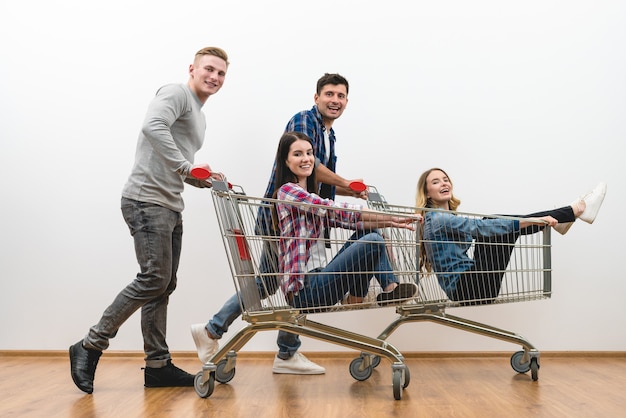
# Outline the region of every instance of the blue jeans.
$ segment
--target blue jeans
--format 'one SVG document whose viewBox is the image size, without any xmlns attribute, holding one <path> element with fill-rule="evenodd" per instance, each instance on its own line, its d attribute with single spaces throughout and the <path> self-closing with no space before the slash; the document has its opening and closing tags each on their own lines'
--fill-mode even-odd
<svg viewBox="0 0 626 418">
<path fill-rule="evenodd" d="M 180 257 L 183 230 L 181 213 L 153 204 L 122 198 L 121 207 L 123 216 L 133 237 L 136 255 L 140 270 L 135 279 L 118 294 L 112 303 L 104 312 L 99 322 L 90 329 L 84 340 L 85 347 L 93 349 L 104 350 L 108 348 L 110 339 L 115 337 L 120 326 L 137 310 L 141 307 L 141 325 L 144 343 L 146 367 L 163 367 L 171 357 L 166 339 L 167 307 L 170 295 L 175 290 L 177 283 L 177 271 Z"/>
<path fill-rule="evenodd" d="M 214 338 L 220 339 L 234 321 L 242 313 L 239 294 L 233 294 L 207 324 L 206 328 Z M 278 349 L 278 358 L 287 359 L 294 355 L 301 346 L 299 335 L 279 330 L 277 340 Z M 391 273 L 392 269 L 386 251 L 381 251 L 375 271 L 381 272 L 377 278 L 383 288 L 393 282 L 398 282 L 397 278 Z M 260 269 L 261 273 L 274 273 L 278 272 L 276 249 L 267 244 L 261 256 Z M 369 235 L 375 235 L 375 241 L 382 240 L 380 234 L 367 231 L 359 231 L 354 233 L 348 242 L 344 245 L 335 258 L 326 268 L 330 268 L 334 261 L 352 244 L 361 238 L 368 237 L 364 240 L 370 240 Z M 278 282 L 266 279 L 266 285 L 270 294 L 276 293 Z M 262 298 L 268 297 L 261 280 L 257 278 L 257 285 Z M 364 287 L 367 294 L 368 284 Z M 350 253 L 343 256 L 351 257 Z M 369 283 L 371 275 L 367 278 Z"/>
<path fill-rule="evenodd" d="M 299 308 L 315 306 L 329 306 L 341 301 L 346 293 L 356 296 L 362 297 L 367 294 L 373 270 L 376 272 L 377 279 L 383 289 L 391 283 L 398 283 L 398 279 L 393 275 L 391 266 L 386 249 L 384 238 L 377 231 L 357 231 L 348 240 L 333 259 L 321 272 L 330 274 L 313 274 L 305 277 L 305 289 L 301 290 L 298 295 L 293 298 L 293 306 Z M 277 343 L 279 347 L 278 358 L 287 359 L 295 354 L 301 343 L 298 335 L 279 330 Z M 331 274 L 339 271 L 342 274 Z M 351 271 L 355 274 L 345 274 Z"/>
<path fill-rule="evenodd" d="M 228 332 L 229 326 L 242 314 L 241 303 L 239 293 L 236 293 L 227 300 L 222 307 L 212 318 L 205 327 L 214 339 L 221 339 L 224 333 Z M 279 348 L 279 357 L 285 359 L 289 358 L 295 354 L 301 345 L 300 339 L 298 335 L 279 330 L 277 340 L 277 344 Z M 275 244 L 265 241 L 261 257 L 259 268 L 261 274 L 270 274 L 278 272 L 277 261 L 278 263 L 277 251 Z M 265 298 L 275 293 L 278 288 L 278 281 L 277 276 L 266 276 L 265 283 L 258 277 L 256 281 L 260 297 Z"/>
<path fill-rule="evenodd" d="M 391 283 L 398 283 L 399 281 L 392 271 L 393 270 L 386 250 L 379 255 L 378 264 L 374 268 L 376 278 L 383 290 Z M 355 232 L 344 245 L 337 255 L 338 256 L 349 246 L 358 240 L 364 238 L 365 241 L 373 240 L 377 241 L 383 236 L 376 230 L 361 230 Z M 371 237 L 365 238 L 371 234 L 379 235 L 377 237 L 369 236 Z"/>
<path fill-rule="evenodd" d="M 316 274 L 306 275 L 303 289 L 293 296 L 292 305 L 297 308 L 302 308 L 333 305 L 341 301 L 346 293 L 358 297 L 363 297 L 367 294 L 370 281 L 372 277 L 372 272 L 383 272 L 384 280 L 397 280 L 393 276 L 387 254 L 384 238 L 377 232 L 371 232 L 363 234 L 357 232 L 344 245 L 331 262 Z"/>
</svg>

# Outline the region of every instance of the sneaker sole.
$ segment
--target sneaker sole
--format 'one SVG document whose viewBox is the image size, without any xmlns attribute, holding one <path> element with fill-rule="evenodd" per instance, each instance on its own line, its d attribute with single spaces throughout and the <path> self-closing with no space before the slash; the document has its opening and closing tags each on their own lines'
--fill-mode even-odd
<svg viewBox="0 0 626 418">
<path fill-rule="evenodd" d="M 274 374 L 283 374 L 304 375 L 316 375 L 325 374 L 325 370 L 321 371 L 297 371 L 290 369 L 273 368 L 273 370 L 272 370 Z"/>
<path fill-rule="evenodd" d="M 601 202 L 599 206 L 592 212 L 580 216 L 579 219 L 589 224 L 593 224 L 599 212 L 600 206 L 602 202 Z"/>
</svg>

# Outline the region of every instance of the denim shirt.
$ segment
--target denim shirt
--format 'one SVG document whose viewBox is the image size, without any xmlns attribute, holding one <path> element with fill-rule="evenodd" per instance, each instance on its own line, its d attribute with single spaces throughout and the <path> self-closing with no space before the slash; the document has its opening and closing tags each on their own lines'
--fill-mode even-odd
<svg viewBox="0 0 626 418">
<path fill-rule="evenodd" d="M 452 213 L 448 211 L 437 211 L 426 212 L 423 233 L 423 243 L 427 257 L 431 264 L 441 287 L 448 295 L 455 290 L 456 284 L 460 278 L 460 273 L 471 270 L 476 262 L 468 256 L 467 252 L 470 248 L 474 239 L 481 237 L 492 237 L 509 233 L 519 230 L 519 221 L 508 219 L 486 219 L 470 218 Z"/>
</svg>

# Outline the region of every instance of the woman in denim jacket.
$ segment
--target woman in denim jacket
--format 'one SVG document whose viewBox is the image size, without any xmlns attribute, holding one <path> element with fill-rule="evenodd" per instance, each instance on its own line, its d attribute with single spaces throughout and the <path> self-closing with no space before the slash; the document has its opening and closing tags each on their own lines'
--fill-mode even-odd
<svg viewBox="0 0 626 418">
<path fill-rule="evenodd" d="M 566 207 L 515 217 L 526 218 L 521 220 L 501 218 L 472 218 L 454 214 L 461 202 L 454 196 L 452 181 L 443 169 L 433 168 L 421 174 L 417 185 L 416 204 L 418 208 L 439 209 L 422 211 L 424 216 L 423 241 L 420 264 L 425 271 L 435 273 L 441 287 L 452 301 L 460 301 L 466 304 L 478 304 L 491 303 L 498 295 L 505 270 L 508 264 L 516 241 L 519 236 L 534 233 L 549 225 L 561 234 L 565 234 L 577 218 L 589 223 L 593 223 L 602 203 L 606 190 L 606 183 L 601 183 L 591 192 Z M 475 240 L 473 258 L 467 252 Z"/>
</svg>

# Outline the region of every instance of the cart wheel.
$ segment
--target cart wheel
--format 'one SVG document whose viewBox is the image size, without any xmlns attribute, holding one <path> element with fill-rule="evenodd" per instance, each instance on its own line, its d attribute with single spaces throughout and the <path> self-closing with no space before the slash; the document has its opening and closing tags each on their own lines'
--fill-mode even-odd
<svg viewBox="0 0 626 418">
<path fill-rule="evenodd" d="M 538 372 L 539 366 L 538 359 L 533 357 L 532 359 L 531 357 L 530 363 L 531 377 L 533 381 L 537 381 L 538 379 Z"/>
<path fill-rule="evenodd" d="M 409 386 L 410 380 L 410 372 L 408 366 L 406 366 L 404 370 L 404 383 L 402 387 L 404 389 Z"/>
<path fill-rule="evenodd" d="M 381 358 L 379 355 L 375 355 L 363 352 L 361 353 L 361 357 L 369 356 L 371 368 L 375 368 L 379 366 L 381 362 Z"/>
<path fill-rule="evenodd" d="M 358 357 L 353 360 L 350 364 L 349 370 L 351 375 L 355 380 L 362 381 L 367 380 L 371 375 L 373 370 L 372 367 L 362 367 L 363 363 L 363 357 Z"/>
<path fill-rule="evenodd" d="M 512 367 L 516 372 L 520 373 L 524 373 L 528 372 L 531 368 L 531 361 L 523 362 L 522 363 L 522 359 L 524 355 L 524 351 L 518 351 L 511 356 L 510 362 Z"/>
<path fill-rule="evenodd" d="M 232 380 L 235 374 L 236 369 L 234 366 L 230 371 L 226 372 L 224 371 L 227 363 L 227 359 L 221 359 L 216 365 L 215 378 L 218 382 L 223 384 L 227 383 Z"/>
<path fill-rule="evenodd" d="M 393 389 L 394 399 L 396 400 L 400 400 L 402 396 L 402 375 L 403 371 L 400 369 L 394 369 L 393 372 L 392 377 Z"/>
<path fill-rule="evenodd" d="M 203 383 L 202 384 L 203 371 L 197 373 L 194 379 L 194 387 L 196 392 L 201 398 L 205 398 L 209 397 L 212 393 L 214 389 L 214 372 L 210 372 L 208 381 Z"/>
<path fill-rule="evenodd" d="M 371 366 L 372 368 L 376 368 L 380 363 L 381 361 L 381 357 L 377 355 L 372 355 L 371 358 Z"/>
</svg>

